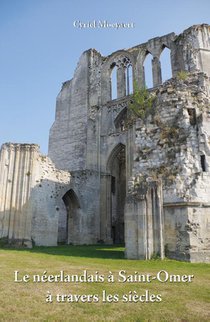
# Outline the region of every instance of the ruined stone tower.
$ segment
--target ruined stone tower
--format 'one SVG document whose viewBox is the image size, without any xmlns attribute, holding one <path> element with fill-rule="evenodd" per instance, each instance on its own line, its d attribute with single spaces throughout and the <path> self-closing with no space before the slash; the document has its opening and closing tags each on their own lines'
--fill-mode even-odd
<svg viewBox="0 0 210 322">
<path fill-rule="evenodd" d="M 55 121 L 50 130 L 49 145 L 49 157 L 40 156 L 36 145 L 4 144 L 1 151 L 0 196 L 1 205 L 0 220 L 0 237 L 28 245 L 33 241 L 37 245 L 55 245 L 59 242 L 78 244 L 109 243 L 125 243 L 127 258 L 149 259 L 155 254 L 191 261 L 210 261 L 210 174 L 209 170 L 210 154 L 210 95 L 209 91 L 210 63 L 210 25 L 196 25 L 186 30 L 178 36 L 173 33 L 149 40 L 148 42 L 126 50 L 120 50 L 106 57 L 95 50 L 91 49 L 83 53 L 72 79 L 64 83 L 57 99 Z M 153 88 L 148 90 L 155 97 L 152 112 L 144 119 L 131 117 L 130 105 L 134 80 L 139 88 L 145 86 L 144 61 L 148 54 L 152 55 Z M 172 78 L 162 84 L 160 57 L 166 47 L 170 50 Z"/>
</svg>

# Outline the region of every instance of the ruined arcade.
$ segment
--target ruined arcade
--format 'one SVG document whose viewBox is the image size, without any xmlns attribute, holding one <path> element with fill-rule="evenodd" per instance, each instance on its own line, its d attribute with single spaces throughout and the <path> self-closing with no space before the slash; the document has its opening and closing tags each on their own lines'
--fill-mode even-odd
<svg viewBox="0 0 210 322">
<path fill-rule="evenodd" d="M 164 36 L 151 39 L 147 42 L 126 50 L 119 50 L 104 58 L 95 48 L 82 53 L 72 80 L 64 82 L 57 99 L 55 121 L 50 130 L 48 157 L 40 155 L 38 146 L 34 144 L 5 143 L 1 148 L 0 165 L 0 238 L 5 239 L 10 243 L 29 247 L 33 244 L 51 246 L 59 243 L 76 244 L 118 244 L 125 243 L 127 259 L 149 259 L 155 255 L 196 262 L 210 262 L 210 59 L 210 26 L 204 24 L 191 27 L 178 36 L 173 33 Z M 155 97 L 152 112 L 145 118 L 133 118 L 130 108 L 134 80 L 139 88 L 145 87 L 144 62 L 148 54 L 152 56 L 153 87 L 148 91 Z M 172 78 L 162 83 L 160 56 L 167 47 L 170 51 Z"/>
</svg>

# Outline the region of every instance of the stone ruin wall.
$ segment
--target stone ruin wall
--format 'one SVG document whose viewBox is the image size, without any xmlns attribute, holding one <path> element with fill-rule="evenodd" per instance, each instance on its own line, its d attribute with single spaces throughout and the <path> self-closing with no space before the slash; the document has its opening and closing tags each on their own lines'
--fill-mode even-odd
<svg viewBox="0 0 210 322">
<path fill-rule="evenodd" d="M 103 242 L 112 243 L 110 217 L 110 181 L 112 174 L 111 166 L 118 152 L 125 152 L 126 164 L 126 185 L 125 230 L 126 254 L 128 258 L 150 258 L 155 253 L 159 253 L 163 257 L 166 250 L 171 258 L 200 261 L 209 261 L 209 170 L 209 104 L 210 48 L 210 27 L 206 25 L 198 25 L 188 29 L 178 36 L 173 33 L 152 39 L 145 43 L 126 50 L 120 50 L 106 57 L 93 49 L 84 52 L 79 61 L 73 79 L 64 83 L 57 98 L 55 121 L 50 130 L 49 145 L 49 159 L 40 155 L 36 146 L 27 144 L 27 150 L 34 150 L 25 158 L 26 145 L 4 145 L 1 152 L 1 179 L 4 183 L 0 190 L 1 204 L 1 236 L 24 241 L 28 246 L 33 238 L 36 245 L 55 245 L 57 241 L 77 244 Z M 139 120 L 131 126 L 126 127 L 129 99 L 124 71 L 128 66 L 132 66 L 132 74 L 139 87 L 145 85 L 144 61 L 148 54 L 152 55 L 153 92 L 157 95 L 155 105 L 157 110 L 147 120 L 145 125 Z M 171 66 L 173 78 L 162 85 L 160 56 L 165 47 L 169 48 L 171 53 Z M 111 77 L 113 68 L 117 68 L 117 99 L 113 100 Z M 183 81 L 175 77 L 182 69 L 189 73 L 187 79 Z M 18 165 L 17 149 L 21 149 L 22 166 Z M 5 166 L 5 154 L 11 165 L 10 173 Z M 21 229 L 19 221 L 27 223 L 27 228 Z M 12 170 L 14 177 L 10 183 L 9 175 Z M 30 162 L 33 171 L 28 170 Z M 21 214 L 17 220 L 16 212 Z"/>
<path fill-rule="evenodd" d="M 7 143 L 2 146 L 0 157 L 1 172 L 0 201 L 1 208 L 0 213 L 0 239 L 13 245 L 30 247 L 34 244 L 37 245 L 54 246 L 58 243 L 66 243 L 68 238 L 68 243 L 81 244 L 91 244 L 96 243 L 100 238 L 100 220 L 99 211 L 95 212 L 96 206 L 99 210 L 98 197 L 99 193 L 95 183 L 99 180 L 98 175 L 93 171 L 77 171 L 70 173 L 67 171 L 56 169 L 52 161 L 47 157 L 40 154 L 38 145 L 32 144 L 19 144 Z M 67 196 L 69 191 L 74 191 L 78 199 L 77 212 L 70 220 L 69 224 L 71 228 L 67 237 L 67 215 L 69 203 L 72 202 L 71 195 Z M 90 197 L 96 201 L 93 203 L 89 203 Z"/>
<path fill-rule="evenodd" d="M 40 155 L 38 145 L 32 144 L 17 144 L 7 143 L 2 146 L 0 158 L 1 172 L 0 197 L 0 238 L 8 239 L 10 244 L 23 245 L 31 248 L 33 242 L 37 245 L 46 245 L 48 246 L 57 245 L 58 231 L 58 220 L 60 211 L 65 211 L 62 197 L 69 186 L 70 174 L 66 172 L 56 169 L 51 160 L 47 157 Z"/>
<path fill-rule="evenodd" d="M 209 178 L 210 146 L 209 79 L 204 73 L 191 73 L 185 81 L 175 78 L 166 82 L 155 91 L 156 97 L 154 113 L 149 116 L 145 124 L 141 121 L 136 121 L 136 133 L 134 162 L 132 178 L 129 182 L 129 196 L 138 199 L 139 194 L 138 190 L 144 182 L 148 182 L 161 180 L 163 191 L 164 225 L 163 231 L 165 252 L 171 257 L 194 261 L 200 260 L 209 261 L 210 238 L 210 195 Z M 138 256 L 135 251 L 133 245 L 136 241 L 136 235 L 129 234 L 127 251 L 134 257 Z M 131 218 L 128 212 L 127 221 L 128 227 L 137 220 Z M 139 238 L 139 243 L 144 242 Z M 132 199 L 128 204 L 134 202 Z M 144 228 L 140 224 L 140 229 Z"/>
</svg>

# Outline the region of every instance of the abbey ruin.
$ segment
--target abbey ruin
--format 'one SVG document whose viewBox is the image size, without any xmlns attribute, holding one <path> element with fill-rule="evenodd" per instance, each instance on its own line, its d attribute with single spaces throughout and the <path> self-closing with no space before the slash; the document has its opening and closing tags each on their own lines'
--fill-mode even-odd
<svg viewBox="0 0 210 322">
<path fill-rule="evenodd" d="M 98 243 L 111 244 L 125 243 L 127 259 L 149 259 L 155 254 L 160 256 L 195 262 L 210 262 L 210 26 L 204 24 L 191 27 L 178 36 L 173 33 L 151 39 L 147 42 L 126 50 L 120 50 L 104 57 L 94 49 L 88 50 L 82 54 L 72 79 L 64 83 L 57 99 L 55 121 L 50 130 L 49 143 L 49 156 L 40 155 L 38 144 L 4 143 L 1 149 L 0 160 L 0 239 L 6 239 L 9 243 L 29 247 L 36 245 L 54 246 L 59 243 L 76 244 L 94 244 Z M 148 91 L 154 98 L 153 109 L 143 118 L 133 116 L 130 107 L 132 103 L 132 91 L 134 80 L 139 88 L 145 87 L 144 61 L 148 54 L 152 56 L 153 87 Z M 160 57 L 166 47 L 170 50 L 172 78 L 162 83 Z M 113 85 L 118 97 L 114 98 Z"/>
</svg>

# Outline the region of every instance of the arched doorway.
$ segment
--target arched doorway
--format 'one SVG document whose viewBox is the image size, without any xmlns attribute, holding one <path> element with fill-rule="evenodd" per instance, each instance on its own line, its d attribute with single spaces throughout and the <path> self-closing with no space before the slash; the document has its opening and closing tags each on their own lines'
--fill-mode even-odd
<svg viewBox="0 0 210 322">
<path fill-rule="evenodd" d="M 80 206 L 79 201 L 76 194 L 75 193 L 71 188 L 70 190 L 66 192 L 62 199 L 63 199 L 66 209 L 67 214 L 66 227 L 66 243 L 69 244 L 77 244 L 81 238 L 80 233 Z"/>
<path fill-rule="evenodd" d="M 108 161 L 107 167 L 110 174 L 109 186 L 107 199 L 108 203 L 108 209 L 110 213 L 110 225 L 111 237 L 114 244 L 119 244 L 124 243 L 124 212 L 126 192 L 126 162 L 125 145 L 119 143 L 114 149 L 111 154 Z"/>
</svg>

